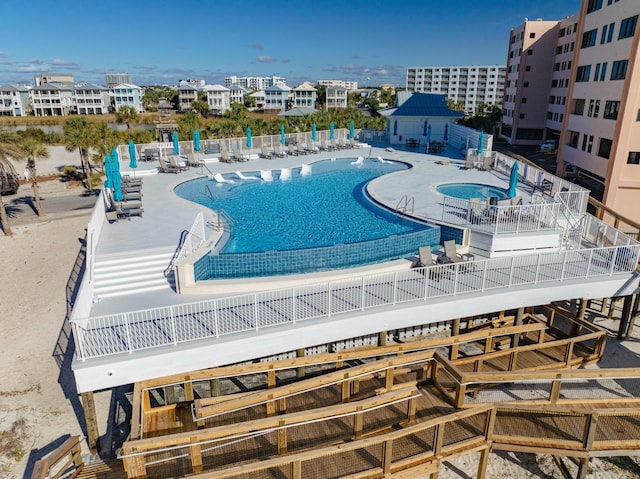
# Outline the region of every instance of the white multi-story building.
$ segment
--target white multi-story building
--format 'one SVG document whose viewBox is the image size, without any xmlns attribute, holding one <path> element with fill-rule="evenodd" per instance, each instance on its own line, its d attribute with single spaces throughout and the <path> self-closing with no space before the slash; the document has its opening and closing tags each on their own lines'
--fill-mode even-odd
<svg viewBox="0 0 640 479">
<path fill-rule="evenodd" d="M 188 85 L 198 88 L 202 88 L 206 85 L 205 80 L 201 79 L 180 79 L 178 83 L 179 86 Z"/>
<path fill-rule="evenodd" d="M 74 91 L 74 87 L 73 83 L 63 82 L 47 82 L 30 89 L 30 95 L 33 112 L 35 116 L 65 116 L 75 110 Z"/>
<path fill-rule="evenodd" d="M 123 83 L 118 85 L 114 88 L 113 93 L 115 104 L 115 110 L 118 111 L 121 107 L 126 105 L 134 107 L 138 113 L 143 112 L 142 97 L 142 88 L 136 85 Z"/>
<path fill-rule="evenodd" d="M 49 74 L 43 74 L 34 76 L 35 85 L 40 86 L 49 83 L 56 82 L 73 83 L 74 81 L 73 75 L 69 74 L 60 74 L 53 73 Z"/>
<path fill-rule="evenodd" d="M 339 108 L 343 109 L 348 107 L 348 91 L 345 87 L 341 86 L 329 86 L 326 90 L 326 95 L 325 108 Z"/>
<path fill-rule="evenodd" d="M 130 84 L 132 83 L 132 79 L 131 74 L 127 73 L 105 73 L 105 83 L 108 89 L 112 89 L 118 85 L 123 83 Z"/>
<path fill-rule="evenodd" d="M 101 114 L 108 113 L 110 102 L 109 89 L 102 86 L 88 83 L 81 83 L 75 85 L 73 89 L 73 98 L 75 105 L 75 112 L 78 114 Z"/>
<path fill-rule="evenodd" d="M 0 87 L 0 116 L 25 116 L 29 113 L 30 107 L 30 101 L 29 88 L 23 85 L 13 84 L 9 84 Z"/>
<path fill-rule="evenodd" d="M 274 85 L 264 89 L 265 103 L 264 107 L 265 111 L 284 111 L 290 108 L 290 102 L 292 98 L 291 88 L 285 85 Z"/>
<path fill-rule="evenodd" d="M 207 97 L 207 102 L 209 106 L 209 111 L 215 115 L 222 115 L 230 109 L 230 89 L 220 85 L 208 85 L 204 87 Z"/>
<path fill-rule="evenodd" d="M 262 90 L 272 86 L 278 85 L 285 86 L 286 82 L 285 78 L 275 76 L 267 77 L 245 77 L 232 76 L 225 78 L 225 86 L 229 88 L 232 84 L 236 84 L 249 91 Z"/>
<path fill-rule="evenodd" d="M 539 144 L 546 138 L 558 139 L 563 119 L 576 36 L 577 14 L 560 21 L 527 21 L 510 31 L 506 79 L 500 133 L 510 144 L 525 145 Z"/>
<path fill-rule="evenodd" d="M 317 91 L 314 87 L 310 82 L 305 82 L 292 89 L 292 98 L 293 107 L 304 107 L 315 108 L 316 105 Z"/>
<path fill-rule="evenodd" d="M 238 85 L 234 84 L 228 87 L 230 96 L 230 103 L 237 103 L 244 104 L 244 97 L 247 93 L 247 90 Z"/>
<path fill-rule="evenodd" d="M 640 196 L 640 90 L 640 32 L 638 28 L 638 19 L 640 15 L 640 3 L 636 0 L 583 0 L 579 16 L 573 71 L 570 79 L 562 131 L 560 138 L 558 156 L 558 172 L 564 173 L 566 164 L 570 163 L 594 177 L 601 177 L 605 187 L 602 203 L 628 218 L 640 223 L 640 210 L 636 207 Z"/>
<path fill-rule="evenodd" d="M 443 66 L 441 67 L 407 67 L 406 89 L 410 91 L 445 94 L 452 101 L 463 103 L 466 111 L 471 112 L 477 112 L 480 105 L 502 105 L 506 67 L 502 66 Z"/>
<path fill-rule="evenodd" d="M 317 84 L 322 86 L 331 87 L 342 87 L 348 90 L 352 91 L 358 89 L 358 82 L 354 81 L 332 80 L 318 80 Z"/>
<path fill-rule="evenodd" d="M 178 105 L 180 111 L 187 111 L 191 110 L 191 103 L 198 100 L 198 94 L 202 89 L 193 85 L 189 83 L 180 83 L 178 90 Z"/>
</svg>

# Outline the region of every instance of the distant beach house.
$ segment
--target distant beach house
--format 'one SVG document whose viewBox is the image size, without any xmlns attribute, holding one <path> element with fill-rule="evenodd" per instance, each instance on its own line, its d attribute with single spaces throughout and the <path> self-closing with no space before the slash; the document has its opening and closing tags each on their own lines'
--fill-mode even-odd
<svg viewBox="0 0 640 479">
<path fill-rule="evenodd" d="M 207 97 L 207 102 L 211 113 L 215 115 L 222 115 L 230 109 L 230 89 L 218 84 L 213 85 L 208 85 L 204 87 Z"/>
<path fill-rule="evenodd" d="M 0 116 L 26 116 L 28 113 L 28 108 L 30 104 L 29 88 L 25 86 L 16 84 L 8 84 L 0 87 Z"/>
<path fill-rule="evenodd" d="M 445 141 L 445 133 L 448 127 L 450 128 L 457 119 L 466 116 L 461 112 L 449 109 L 446 102 L 446 95 L 403 91 L 398 93 L 395 106 L 379 111 L 381 115 L 386 117 L 386 133 L 389 143 L 398 145 L 405 144 L 409 141 L 419 143 L 427 143 L 427 135 L 431 141 Z"/>
<path fill-rule="evenodd" d="M 142 97 L 142 88 L 132 84 L 121 83 L 114 88 L 114 98 L 115 102 L 114 107 L 117 112 L 121 107 L 126 105 L 134 107 L 138 113 L 143 112 Z"/>
</svg>

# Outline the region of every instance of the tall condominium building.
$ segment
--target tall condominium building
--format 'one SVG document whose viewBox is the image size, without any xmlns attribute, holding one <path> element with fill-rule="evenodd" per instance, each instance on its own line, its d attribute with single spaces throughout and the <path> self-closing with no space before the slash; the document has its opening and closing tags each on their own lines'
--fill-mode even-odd
<svg viewBox="0 0 640 479">
<path fill-rule="evenodd" d="M 277 85 L 284 86 L 286 82 L 285 78 L 275 76 L 267 77 L 245 77 L 232 76 L 225 78 L 225 85 L 227 88 L 234 84 L 239 86 L 248 90 L 262 90 L 269 87 Z"/>
<path fill-rule="evenodd" d="M 603 201 L 605 205 L 636 222 L 640 222 L 640 209 L 636 206 L 640 196 L 640 87 L 640 34 L 637 27 L 640 10 L 640 3 L 636 0 L 583 0 L 579 16 L 573 70 L 569 83 L 565 113 L 558 153 L 558 171 L 563 174 L 567 162 L 603 179 L 605 188 Z"/>
<path fill-rule="evenodd" d="M 465 111 L 476 112 L 480 104 L 493 105 L 502 105 L 506 68 L 502 66 L 444 66 L 442 67 L 407 67 L 406 89 L 410 91 L 445 94 L 448 99 L 464 104 Z"/>
<path fill-rule="evenodd" d="M 341 87 L 346 89 L 350 91 L 358 89 L 358 81 L 330 80 L 317 80 L 317 84 L 321 86 L 332 87 Z"/>
<path fill-rule="evenodd" d="M 120 84 L 133 84 L 131 74 L 127 73 L 105 73 L 105 85 L 111 90 Z"/>
<path fill-rule="evenodd" d="M 561 21 L 527 21 L 510 31 L 502 116 L 500 128 L 500 134 L 511 144 L 525 145 L 530 144 L 540 144 L 543 139 L 552 138 L 557 140 L 560 136 L 574 51 L 578 16 L 574 15 Z"/>
</svg>

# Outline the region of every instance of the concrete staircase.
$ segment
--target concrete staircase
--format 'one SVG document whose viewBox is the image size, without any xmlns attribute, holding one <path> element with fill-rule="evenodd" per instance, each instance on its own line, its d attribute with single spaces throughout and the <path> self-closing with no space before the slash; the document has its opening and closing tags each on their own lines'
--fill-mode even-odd
<svg viewBox="0 0 640 479">
<path fill-rule="evenodd" d="M 164 274 L 173 256 L 174 250 L 164 250 L 140 251 L 123 255 L 111 255 L 107 257 L 97 258 L 94 265 L 94 296 L 98 298 L 105 298 L 139 293 L 175 287 L 172 273 L 166 278 Z"/>
</svg>

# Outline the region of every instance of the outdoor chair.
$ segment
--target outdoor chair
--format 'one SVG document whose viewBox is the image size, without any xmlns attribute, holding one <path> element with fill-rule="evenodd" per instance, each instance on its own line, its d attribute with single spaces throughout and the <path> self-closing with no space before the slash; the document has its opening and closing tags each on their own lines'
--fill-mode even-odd
<svg viewBox="0 0 640 479">
<path fill-rule="evenodd" d="M 523 204 L 522 197 L 523 196 L 515 196 L 510 199 L 510 202 L 511 206 L 518 206 Z"/>
<path fill-rule="evenodd" d="M 189 167 L 186 165 L 181 164 L 176 160 L 175 156 L 169 156 L 169 162 L 171 166 L 178 169 L 182 171 L 186 171 Z"/>
<path fill-rule="evenodd" d="M 269 152 L 267 147 L 264 145 L 262 145 L 260 154 L 261 158 L 271 159 L 275 156 L 273 154 Z"/>
<path fill-rule="evenodd" d="M 204 164 L 204 160 L 195 158 L 195 155 L 192 153 L 187 153 L 187 165 L 193 167 L 203 166 Z"/>
<path fill-rule="evenodd" d="M 168 164 L 167 164 L 165 160 L 161 158 L 159 161 L 160 167 L 160 171 L 164 173 L 180 173 L 182 170 L 180 168 L 176 168 Z"/>
<path fill-rule="evenodd" d="M 419 247 L 418 260 L 412 264 L 412 268 L 418 268 L 427 266 L 433 264 L 431 249 L 429 246 L 422 246 L 424 247 Z"/>
<path fill-rule="evenodd" d="M 283 149 L 281 144 L 277 142 L 274 148 L 274 155 L 278 157 L 285 157 L 288 155 L 287 154 Z"/>
<path fill-rule="evenodd" d="M 288 145 L 288 154 L 292 156 L 297 156 L 299 153 L 297 149 L 295 148 L 294 144 L 290 143 Z"/>
<path fill-rule="evenodd" d="M 482 170 L 487 171 L 490 169 L 493 161 L 493 158 L 490 156 L 485 156 L 482 163 Z"/>
<path fill-rule="evenodd" d="M 225 148 L 221 148 L 220 152 L 221 156 L 221 161 L 228 163 L 230 163 L 236 161 L 235 154 L 234 157 L 230 156 L 229 151 Z"/>
<path fill-rule="evenodd" d="M 239 161 L 244 162 L 249 160 L 249 157 L 243 154 L 241 150 L 232 150 L 233 155 L 236 160 Z"/>
</svg>

